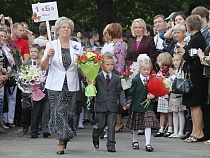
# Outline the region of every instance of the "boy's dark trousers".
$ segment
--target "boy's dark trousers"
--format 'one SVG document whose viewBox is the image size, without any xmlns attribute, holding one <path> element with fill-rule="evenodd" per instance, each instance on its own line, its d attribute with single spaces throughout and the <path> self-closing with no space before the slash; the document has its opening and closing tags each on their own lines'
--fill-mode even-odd
<svg viewBox="0 0 210 158">
<path fill-rule="evenodd" d="M 49 133 L 48 122 L 49 124 L 50 114 L 50 106 L 49 101 L 47 97 L 43 98 L 42 100 L 38 101 L 33 101 L 33 104 L 31 112 L 31 136 L 36 136 L 39 131 L 38 132 L 39 128 L 40 116 L 41 113 L 41 120 L 42 132 L 45 133 Z"/>
<path fill-rule="evenodd" d="M 95 144 L 99 144 L 99 137 L 103 131 L 107 124 L 108 127 L 107 134 L 107 149 L 111 149 L 109 150 L 115 149 L 115 143 L 116 145 L 115 138 L 115 127 L 116 119 L 116 115 L 115 113 L 107 112 L 96 112 L 96 114 L 95 119 L 96 123 L 93 127 L 93 131 L 92 135 L 93 141 L 94 146 Z"/>
<path fill-rule="evenodd" d="M 31 103 L 31 98 L 29 94 L 23 93 L 22 94 L 22 121 L 23 131 L 24 133 L 28 132 L 28 129 L 31 123 L 31 106 L 32 108 Z"/>
</svg>

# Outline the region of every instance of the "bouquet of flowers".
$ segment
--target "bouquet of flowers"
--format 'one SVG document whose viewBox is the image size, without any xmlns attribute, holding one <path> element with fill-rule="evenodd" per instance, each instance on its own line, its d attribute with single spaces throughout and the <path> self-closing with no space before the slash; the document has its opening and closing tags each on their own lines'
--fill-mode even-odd
<svg viewBox="0 0 210 158">
<path fill-rule="evenodd" d="M 159 76 L 153 73 L 153 74 L 150 75 L 150 77 L 149 81 L 147 85 L 148 93 L 150 93 L 157 97 L 161 97 L 165 95 L 170 93 L 171 89 L 171 80 L 167 78 L 165 78 L 161 76 Z M 147 99 L 140 104 L 143 106 L 147 109 L 149 106 L 151 102 L 151 100 L 149 99 Z"/>
<path fill-rule="evenodd" d="M 125 90 L 131 87 L 132 83 L 132 78 L 134 77 L 131 77 L 132 73 L 130 70 L 130 67 L 128 67 L 126 71 L 119 72 L 118 75 L 121 76 L 121 82 L 123 89 L 124 90 Z"/>
<path fill-rule="evenodd" d="M 97 91 L 96 90 L 96 86 L 95 88 L 94 82 L 100 68 L 100 65 L 104 59 L 103 56 L 100 55 L 95 53 L 96 52 L 87 52 L 85 55 L 79 56 L 76 62 L 77 66 L 78 64 L 80 68 L 87 79 L 91 81 L 91 84 L 88 85 L 85 90 L 85 94 L 88 98 L 88 109 L 90 104 L 89 97 L 92 96 L 96 96 Z"/>
<path fill-rule="evenodd" d="M 46 76 L 44 75 L 43 75 L 42 71 L 39 67 L 35 66 L 28 65 L 26 66 L 21 65 L 20 68 L 17 78 L 17 84 L 20 89 L 25 93 L 32 93 L 32 98 L 34 101 L 38 101 L 42 99 L 45 95 L 40 88 L 43 88 L 43 84 L 45 81 Z"/>
</svg>

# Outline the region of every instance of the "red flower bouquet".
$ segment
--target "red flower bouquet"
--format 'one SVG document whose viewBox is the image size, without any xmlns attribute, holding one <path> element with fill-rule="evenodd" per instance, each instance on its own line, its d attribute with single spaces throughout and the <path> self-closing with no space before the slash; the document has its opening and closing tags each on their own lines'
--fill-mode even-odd
<svg viewBox="0 0 210 158">
<path fill-rule="evenodd" d="M 170 93 L 170 87 L 169 85 L 171 83 L 168 83 L 168 85 L 167 85 L 166 81 L 169 82 L 167 78 L 163 78 L 160 76 L 154 75 L 150 75 L 150 77 L 149 81 L 147 85 L 148 93 L 150 93 L 154 95 L 154 96 L 161 97 L 165 95 Z"/>
<path fill-rule="evenodd" d="M 153 74 L 150 75 L 150 77 L 149 81 L 147 85 L 148 93 L 150 93 L 157 97 L 161 97 L 165 95 L 170 93 L 171 90 L 170 85 L 171 81 L 169 79 L 165 78 L 164 78 L 161 76 L 159 76 L 153 73 Z M 143 106 L 147 109 L 149 106 L 151 102 L 151 100 L 149 99 L 147 99 L 140 104 Z"/>
</svg>

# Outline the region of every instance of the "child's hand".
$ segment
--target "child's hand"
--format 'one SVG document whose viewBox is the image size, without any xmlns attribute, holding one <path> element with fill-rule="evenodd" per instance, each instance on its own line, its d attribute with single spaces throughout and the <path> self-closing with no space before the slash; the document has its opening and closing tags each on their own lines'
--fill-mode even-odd
<svg viewBox="0 0 210 158">
<path fill-rule="evenodd" d="M 175 74 L 172 68 L 169 68 L 169 72 L 170 76 L 174 75 Z"/>
<path fill-rule="evenodd" d="M 123 106 L 123 109 L 126 110 L 130 108 L 131 104 L 131 100 L 127 100 L 127 105 Z"/>
<path fill-rule="evenodd" d="M 95 81 L 93 82 L 86 78 L 86 81 L 88 85 L 94 83 L 95 85 Z"/>
<path fill-rule="evenodd" d="M 147 99 L 154 99 L 155 97 L 153 94 L 149 93 L 147 95 Z"/>
<path fill-rule="evenodd" d="M 125 110 L 129 109 L 131 105 L 128 103 L 127 105 L 123 106 L 123 110 Z"/>
</svg>

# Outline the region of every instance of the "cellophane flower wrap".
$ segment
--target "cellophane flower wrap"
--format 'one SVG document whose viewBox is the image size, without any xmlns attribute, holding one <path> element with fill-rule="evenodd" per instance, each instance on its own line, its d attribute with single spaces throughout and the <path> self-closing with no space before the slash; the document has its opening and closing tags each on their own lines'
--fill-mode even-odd
<svg viewBox="0 0 210 158">
<path fill-rule="evenodd" d="M 89 100 L 89 97 L 94 96 L 96 96 L 97 91 L 95 86 L 94 83 L 95 80 L 99 71 L 100 67 L 100 65 L 104 59 L 103 56 L 100 55 L 95 53 L 96 52 L 87 52 L 85 55 L 79 56 L 76 62 L 79 66 L 86 78 L 91 81 L 91 84 L 88 85 L 85 90 L 85 94 L 88 98 L 88 108 L 90 104 Z"/>
<path fill-rule="evenodd" d="M 170 93 L 171 89 L 171 80 L 162 76 L 158 75 L 154 73 L 151 73 L 149 81 L 147 85 L 148 94 L 149 93 L 150 93 L 157 97 L 161 97 L 165 95 Z M 151 100 L 149 99 L 147 99 L 140 104 L 143 106 L 147 109 L 149 106 L 151 102 Z"/>
<path fill-rule="evenodd" d="M 41 69 L 42 68 L 36 67 L 38 66 L 27 65 L 25 66 L 21 65 L 17 76 L 17 84 L 19 88 L 20 88 L 22 92 L 27 93 L 31 93 L 32 98 L 34 101 L 38 101 L 42 99 L 45 95 L 42 91 L 41 89 L 44 87 L 44 84 L 46 77 L 43 73 Z"/>
<path fill-rule="evenodd" d="M 132 77 L 133 79 L 132 75 L 132 71 L 131 73 L 130 68 L 129 66 L 126 71 L 118 72 L 118 74 L 121 78 L 121 82 L 123 90 L 129 89 L 131 87 L 132 83 Z"/>
</svg>

